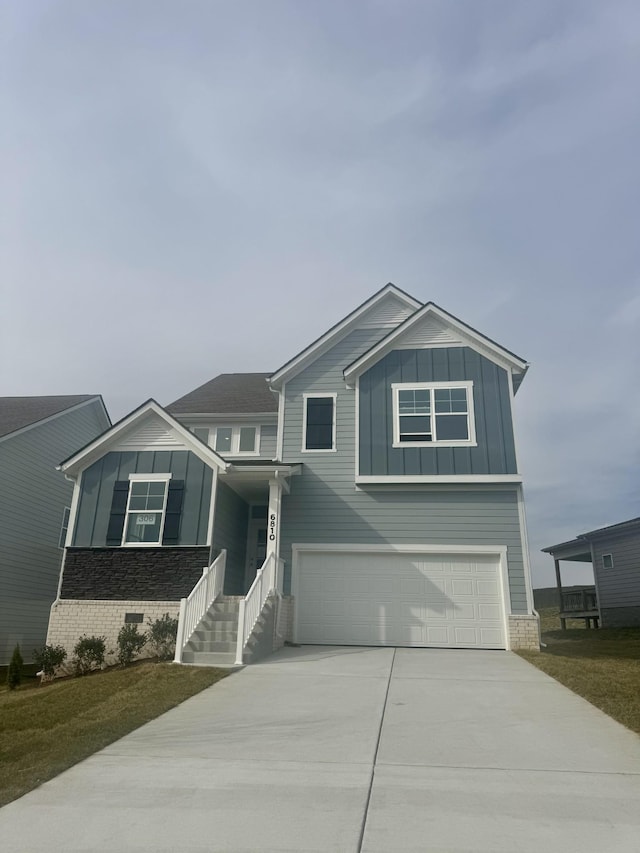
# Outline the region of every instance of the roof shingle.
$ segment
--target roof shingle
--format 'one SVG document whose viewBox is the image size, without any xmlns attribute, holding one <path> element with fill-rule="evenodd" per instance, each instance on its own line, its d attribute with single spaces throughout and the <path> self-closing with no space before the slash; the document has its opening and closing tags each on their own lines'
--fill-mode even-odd
<svg viewBox="0 0 640 853">
<path fill-rule="evenodd" d="M 276 413 L 278 409 L 277 397 L 269 388 L 267 383 L 270 373 L 234 373 L 232 374 L 221 374 L 165 407 L 171 414 L 227 414 Z"/>
<path fill-rule="evenodd" d="M 76 405 L 99 396 L 100 395 L 63 395 L 55 396 L 0 397 L 0 438 L 56 414 L 60 413 Z"/>
</svg>

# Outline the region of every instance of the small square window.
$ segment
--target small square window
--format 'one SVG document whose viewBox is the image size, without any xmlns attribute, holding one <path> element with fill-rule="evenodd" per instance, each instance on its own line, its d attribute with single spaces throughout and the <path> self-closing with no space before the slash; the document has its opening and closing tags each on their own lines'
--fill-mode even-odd
<svg viewBox="0 0 640 853">
<path fill-rule="evenodd" d="M 215 448 L 218 453 L 227 453 L 231 451 L 232 433 L 233 432 L 231 427 L 218 427 L 216 433 L 216 443 Z"/>
<path fill-rule="evenodd" d="M 206 444 L 208 443 L 209 435 L 209 429 L 206 427 L 192 427 L 191 430 L 195 436 Z"/>
<path fill-rule="evenodd" d="M 614 566 L 613 557 L 611 553 L 607 554 L 602 554 L 602 564 L 604 569 L 612 569 Z"/>
</svg>

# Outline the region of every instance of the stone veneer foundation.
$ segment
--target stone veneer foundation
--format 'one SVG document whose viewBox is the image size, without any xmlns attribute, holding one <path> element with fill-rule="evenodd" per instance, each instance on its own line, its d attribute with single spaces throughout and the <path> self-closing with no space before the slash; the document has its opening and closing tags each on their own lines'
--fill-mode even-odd
<svg viewBox="0 0 640 853">
<path fill-rule="evenodd" d="M 509 627 L 510 645 L 512 650 L 529 650 L 540 651 L 539 617 L 536 615 L 509 615 Z"/>
</svg>

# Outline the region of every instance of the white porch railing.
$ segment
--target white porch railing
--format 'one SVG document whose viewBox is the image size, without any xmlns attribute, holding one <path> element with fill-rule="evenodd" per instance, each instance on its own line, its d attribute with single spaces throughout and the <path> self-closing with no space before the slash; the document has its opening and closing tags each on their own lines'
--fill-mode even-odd
<svg viewBox="0 0 640 853">
<path fill-rule="evenodd" d="M 244 600 L 240 601 L 239 612 L 236 657 L 236 665 L 242 665 L 244 649 L 255 626 L 269 594 L 276 589 L 278 564 L 275 556 L 272 552 L 267 557 L 263 565 L 258 571 L 254 580 Z"/>
<path fill-rule="evenodd" d="M 227 552 L 225 548 L 210 566 L 204 568 L 202 576 L 187 598 L 181 599 L 174 662 L 181 663 L 183 651 L 201 620 L 215 601 L 222 593 L 224 581 Z"/>
</svg>

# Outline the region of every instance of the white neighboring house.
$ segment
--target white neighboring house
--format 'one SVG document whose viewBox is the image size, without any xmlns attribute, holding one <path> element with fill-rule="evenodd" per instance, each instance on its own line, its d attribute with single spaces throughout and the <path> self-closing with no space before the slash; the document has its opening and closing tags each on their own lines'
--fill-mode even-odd
<svg viewBox="0 0 640 853">
<path fill-rule="evenodd" d="M 7 665 L 17 642 L 25 661 L 31 660 L 33 649 L 45 643 L 50 606 L 56 596 L 60 565 L 66 538 L 73 486 L 56 467 L 61 459 L 88 443 L 112 424 L 100 395 L 0 397 L 0 665 Z"/>
</svg>

